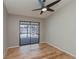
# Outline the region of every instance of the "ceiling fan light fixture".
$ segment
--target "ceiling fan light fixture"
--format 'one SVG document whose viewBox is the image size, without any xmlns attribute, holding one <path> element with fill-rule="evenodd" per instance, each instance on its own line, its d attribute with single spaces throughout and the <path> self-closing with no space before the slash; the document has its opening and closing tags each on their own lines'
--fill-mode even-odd
<svg viewBox="0 0 79 59">
<path fill-rule="evenodd" d="M 39 2 L 41 6 L 41 8 L 35 9 L 33 11 L 41 10 L 40 15 L 44 13 L 42 12 L 51 11 L 49 12 L 54 12 L 54 10 L 49 7 L 51 7 L 55 5 L 56 4 L 62 0 L 57 0 L 45 6 L 45 4 L 46 0 L 39 0 Z"/>
<path fill-rule="evenodd" d="M 45 11 L 43 12 L 47 11 L 47 8 L 43 8 L 42 11 Z"/>
</svg>

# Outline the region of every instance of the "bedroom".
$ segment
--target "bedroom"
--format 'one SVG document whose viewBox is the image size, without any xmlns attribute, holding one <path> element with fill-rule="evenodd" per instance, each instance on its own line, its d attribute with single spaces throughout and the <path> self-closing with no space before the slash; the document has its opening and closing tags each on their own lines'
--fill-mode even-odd
<svg viewBox="0 0 79 59">
<path fill-rule="evenodd" d="M 56 56 L 56 55 L 51 53 L 54 50 L 50 51 L 48 50 L 55 49 L 57 52 L 58 55 L 60 51 L 65 52 L 64 54 L 68 54 L 68 57 L 64 55 L 65 56 L 59 56 L 54 59 L 74 59 L 76 56 L 76 1 L 74 0 L 44 0 L 46 1 L 42 0 L 4 0 L 3 3 L 4 1 L 3 12 L 3 26 L 4 24 L 3 42 L 4 43 L 3 50 L 4 51 L 3 54 L 5 59 L 24 59 L 22 58 L 27 59 L 34 59 L 32 58 L 41 59 L 50 59 L 50 56 L 52 59 Z M 31 49 L 35 49 L 35 50 L 34 54 L 36 51 L 39 53 L 37 53 L 32 56 L 32 53 Z M 49 11 L 47 6 L 51 4 L 52 3 L 53 3 L 51 7 L 49 8 L 53 10 L 51 11 Z M 21 48 L 23 52 L 22 53 L 24 54 L 18 54 L 20 53 L 19 49 Z M 36 10 L 36 11 L 33 9 L 37 9 L 41 7 L 41 6 L 45 6 L 40 9 L 41 10 Z M 28 53 L 33 57 L 28 56 L 28 54 L 26 53 Z M 59 1 L 55 4 L 52 2 L 57 2 L 55 1 Z M 46 52 L 45 51 L 47 52 L 44 55 L 42 52 Z M 37 51 L 42 50 L 41 51 L 41 53 L 39 52 Z M 10 54 L 10 55 L 8 54 L 9 52 Z M 30 52 L 26 52 L 28 51 Z M 51 57 L 51 56 L 51 55 L 53 56 Z M 54 57 L 53 54 L 54 55 L 55 55 Z M 44 12 L 41 12 L 42 11 Z M 53 47 L 50 47 L 51 46 Z"/>
</svg>

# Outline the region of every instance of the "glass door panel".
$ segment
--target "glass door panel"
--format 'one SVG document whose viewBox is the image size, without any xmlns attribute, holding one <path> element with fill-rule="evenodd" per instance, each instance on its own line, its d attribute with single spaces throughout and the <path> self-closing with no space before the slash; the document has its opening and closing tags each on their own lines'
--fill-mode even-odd
<svg viewBox="0 0 79 59">
<path fill-rule="evenodd" d="M 28 30 L 28 25 L 27 24 L 24 24 L 20 25 L 20 45 L 23 45 L 30 44 L 30 39 L 28 37 L 28 32 L 27 28 Z"/>
<path fill-rule="evenodd" d="M 33 44 L 39 43 L 39 27 L 40 27 L 39 23 L 33 22 L 22 21 L 21 23 L 20 21 L 20 45 L 24 45 Z"/>
<path fill-rule="evenodd" d="M 35 24 L 32 24 L 31 27 L 31 42 L 32 44 L 37 43 L 39 43 L 39 39 L 38 36 L 39 38 L 38 33 L 38 25 L 37 27 L 38 23 Z"/>
</svg>

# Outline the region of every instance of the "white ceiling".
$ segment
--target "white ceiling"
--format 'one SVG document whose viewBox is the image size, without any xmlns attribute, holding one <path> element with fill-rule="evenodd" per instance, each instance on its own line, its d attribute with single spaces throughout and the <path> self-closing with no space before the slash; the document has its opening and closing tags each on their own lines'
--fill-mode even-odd
<svg viewBox="0 0 79 59">
<path fill-rule="evenodd" d="M 53 13 L 55 12 L 49 12 L 47 11 L 41 15 L 40 16 L 40 11 L 31 11 L 34 9 L 40 8 L 40 6 L 38 2 L 38 0 L 4 0 L 4 3 L 6 6 L 8 13 L 12 14 L 25 16 L 34 17 L 41 18 L 45 18 L 52 14 Z M 61 7 L 68 3 L 70 0 L 60 0 L 62 1 L 57 4 L 51 7 L 52 9 L 57 10 Z M 47 5 L 54 1 L 57 1 L 55 0 L 46 0 L 46 3 L 45 4 Z"/>
</svg>

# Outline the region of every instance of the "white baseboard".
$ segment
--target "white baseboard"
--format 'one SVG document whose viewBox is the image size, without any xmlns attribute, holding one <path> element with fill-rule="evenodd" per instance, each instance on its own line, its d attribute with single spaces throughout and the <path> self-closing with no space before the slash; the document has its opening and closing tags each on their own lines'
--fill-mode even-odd
<svg viewBox="0 0 79 59">
<path fill-rule="evenodd" d="M 12 47 L 8 47 L 8 49 L 11 48 L 21 47 L 19 46 L 10 46 Z"/>
<path fill-rule="evenodd" d="M 53 44 L 45 42 L 48 44 L 60 50 L 61 51 L 62 51 L 76 58 L 76 56 L 67 51 L 60 48 Z"/>
<path fill-rule="evenodd" d="M 7 54 L 8 48 L 7 48 L 3 56 L 3 59 L 5 59 L 5 58 Z"/>
<path fill-rule="evenodd" d="M 47 43 L 45 42 L 40 42 L 40 44 L 43 43 Z"/>
</svg>

